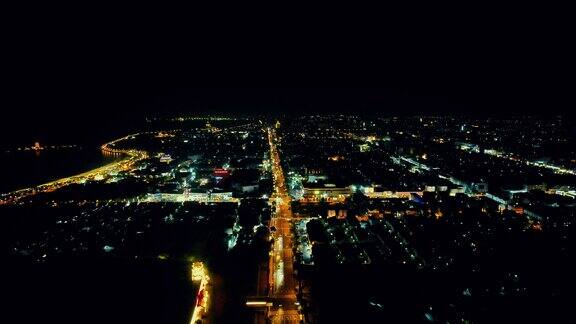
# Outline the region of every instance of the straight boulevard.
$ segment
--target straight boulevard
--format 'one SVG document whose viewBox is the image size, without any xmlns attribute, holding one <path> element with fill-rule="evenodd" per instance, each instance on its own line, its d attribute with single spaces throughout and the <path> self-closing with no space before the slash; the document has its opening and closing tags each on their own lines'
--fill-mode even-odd
<svg viewBox="0 0 576 324">
<path fill-rule="evenodd" d="M 288 193 L 280 160 L 276 144 L 278 140 L 275 130 L 271 128 L 267 128 L 268 138 L 270 147 L 271 165 L 273 177 L 274 191 L 271 200 L 275 206 L 275 210 L 270 222 L 270 227 L 274 241 L 272 247 L 269 264 L 269 298 L 275 301 L 269 309 L 268 316 L 272 323 L 299 323 L 302 317 L 298 308 L 295 277 L 293 265 L 293 260 L 291 228 L 292 215 L 291 206 L 291 199 Z"/>
</svg>

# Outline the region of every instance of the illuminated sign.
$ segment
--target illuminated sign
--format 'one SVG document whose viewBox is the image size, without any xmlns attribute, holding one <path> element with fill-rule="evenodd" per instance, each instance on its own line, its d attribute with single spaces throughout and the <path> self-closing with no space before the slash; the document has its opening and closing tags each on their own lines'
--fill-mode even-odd
<svg viewBox="0 0 576 324">
<path fill-rule="evenodd" d="M 229 176 L 230 173 L 229 170 L 221 168 L 214 169 L 214 173 L 213 171 L 214 176 L 219 177 L 225 177 Z"/>
</svg>

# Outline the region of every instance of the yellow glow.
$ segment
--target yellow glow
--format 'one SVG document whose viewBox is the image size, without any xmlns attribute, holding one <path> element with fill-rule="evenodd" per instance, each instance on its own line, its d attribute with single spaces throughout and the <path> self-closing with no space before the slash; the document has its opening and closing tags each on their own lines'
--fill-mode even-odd
<svg viewBox="0 0 576 324">
<path fill-rule="evenodd" d="M 247 301 L 246 304 L 248 306 L 264 306 L 268 303 L 265 301 Z"/>
<path fill-rule="evenodd" d="M 205 275 L 205 271 L 204 266 L 202 262 L 194 262 L 192 266 L 192 280 L 194 281 L 198 281 L 203 279 Z"/>
<path fill-rule="evenodd" d="M 204 317 L 208 309 L 210 292 L 209 291 L 208 285 L 210 278 L 205 267 L 204 266 L 203 262 L 194 262 L 192 265 L 192 281 L 200 281 L 199 290 L 204 294 L 200 305 L 197 299 L 190 323 L 193 324 L 199 320 Z"/>
</svg>

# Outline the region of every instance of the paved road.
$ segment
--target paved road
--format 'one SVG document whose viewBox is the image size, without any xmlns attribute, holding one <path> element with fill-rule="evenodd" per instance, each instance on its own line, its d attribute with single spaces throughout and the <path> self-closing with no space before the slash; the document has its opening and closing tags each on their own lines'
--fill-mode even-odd
<svg viewBox="0 0 576 324">
<path fill-rule="evenodd" d="M 293 260 L 291 227 L 292 213 L 290 204 L 291 200 L 286 188 L 285 179 L 276 145 L 277 141 L 276 133 L 274 129 L 269 128 L 268 131 L 271 159 L 272 171 L 274 183 L 274 191 L 271 200 L 275 203 L 276 209 L 270 223 L 270 229 L 275 228 L 274 238 L 274 242 L 270 256 L 269 275 L 270 288 L 269 297 L 282 302 L 276 302 L 274 306 L 270 308 L 269 315 L 273 323 L 300 323 L 301 315 L 296 304 L 297 300 L 296 295 L 296 284 L 293 266 Z"/>
</svg>

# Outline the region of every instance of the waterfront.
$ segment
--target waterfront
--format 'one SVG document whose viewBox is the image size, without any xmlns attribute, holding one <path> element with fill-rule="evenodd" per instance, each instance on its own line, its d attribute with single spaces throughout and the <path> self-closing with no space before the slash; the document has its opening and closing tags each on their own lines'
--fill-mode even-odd
<svg viewBox="0 0 576 324">
<path fill-rule="evenodd" d="M 56 150 L 32 151 L 13 151 L 0 153 L 0 193 L 4 193 L 38 185 L 61 178 L 84 172 L 115 161 L 123 157 L 118 155 L 107 155 L 102 153 L 99 147 L 92 148 L 75 148 Z"/>
</svg>

